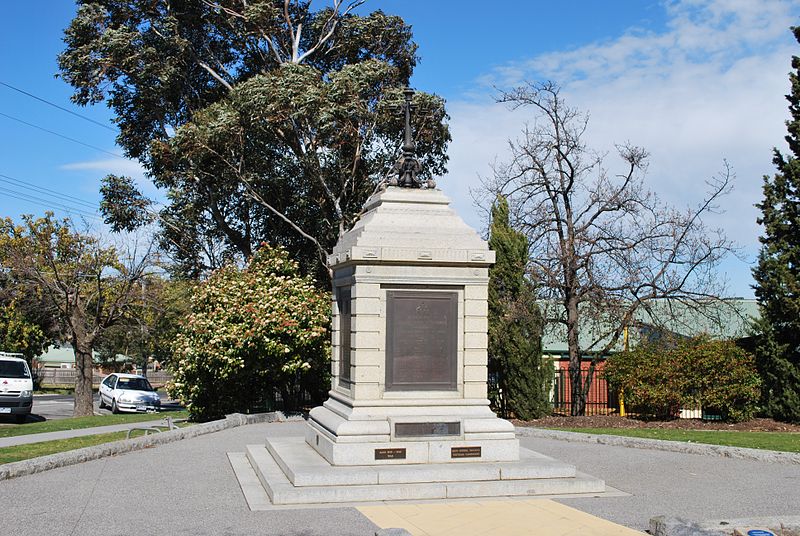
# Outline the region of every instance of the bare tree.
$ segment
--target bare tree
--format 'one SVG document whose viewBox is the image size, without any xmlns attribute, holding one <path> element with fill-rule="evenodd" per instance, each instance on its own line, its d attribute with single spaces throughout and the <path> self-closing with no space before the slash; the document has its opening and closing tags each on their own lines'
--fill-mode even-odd
<svg viewBox="0 0 800 536">
<path fill-rule="evenodd" d="M 151 262 L 150 246 L 142 253 L 133 244 L 125 257 L 114 247 L 104 247 L 98 238 L 75 230 L 71 220 L 54 220 L 52 212 L 42 218 L 24 217 L 23 225 L 15 226 L 10 219 L 0 220 L 0 263 L 10 273 L 13 284 L 23 291 L 37 297 L 43 307 L 50 311 L 63 336 L 69 338 L 74 349 L 77 373 L 76 378 L 74 416 L 93 415 L 92 390 L 93 368 L 93 351 L 96 343 L 105 330 L 123 320 L 141 301 L 139 284 Z"/>
<path fill-rule="evenodd" d="M 515 109 L 531 106 L 538 115 L 535 124 L 525 129 L 520 140 L 509 142 L 510 160 L 495 166 L 493 177 L 483 182 L 490 195 L 505 194 L 511 206 L 513 224 L 528 236 L 530 245 L 529 273 L 543 302 L 547 323 L 565 328 L 568 346 L 572 415 L 584 415 L 588 391 L 599 359 L 616 346 L 640 309 L 645 309 L 653 323 L 665 320 L 676 307 L 702 310 L 710 298 L 720 296 L 724 288 L 714 268 L 734 247 L 721 230 L 708 228 L 702 218 L 715 210 L 718 199 L 731 189 L 731 172 L 726 162 L 723 172 L 706 183 L 709 189 L 704 199 L 695 206 L 680 210 L 669 206 L 644 187 L 647 153 L 643 148 L 627 145 L 616 147 L 625 169 L 615 176 L 607 173 L 603 155 L 587 148 L 583 141 L 589 116 L 565 105 L 556 84 L 529 84 L 500 94 L 498 100 Z M 592 355 L 587 374 L 581 374 L 581 359 Z"/>
</svg>

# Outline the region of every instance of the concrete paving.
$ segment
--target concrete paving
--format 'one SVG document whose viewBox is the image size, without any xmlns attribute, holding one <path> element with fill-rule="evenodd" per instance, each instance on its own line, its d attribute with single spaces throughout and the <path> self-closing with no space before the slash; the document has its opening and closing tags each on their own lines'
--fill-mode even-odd
<svg viewBox="0 0 800 536">
<path fill-rule="evenodd" d="M 0 502 L 3 506 L 3 530 L 16 535 L 203 534 L 309 536 L 338 535 L 373 536 L 377 526 L 355 508 L 294 509 L 286 508 L 254 512 L 249 509 L 226 454 L 271 437 L 295 436 L 302 433 L 304 422 L 287 422 L 242 426 L 157 447 L 0 482 Z M 650 518 L 657 515 L 678 516 L 695 520 L 790 515 L 800 512 L 800 466 L 543 439 L 521 438 L 522 445 L 576 466 L 579 471 L 589 472 L 632 496 L 557 500 L 561 504 L 637 530 L 646 529 Z M 536 516 L 512 509 L 508 515 L 517 515 L 521 524 L 530 526 L 530 534 L 540 533 Z"/>
<path fill-rule="evenodd" d="M 656 516 L 678 517 L 699 521 L 714 519 L 797 515 L 800 510 L 800 465 L 794 465 L 613 446 L 531 438 L 522 438 L 522 445 L 566 462 L 575 464 L 578 468 L 605 480 L 607 484 L 632 495 L 624 498 L 565 499 L 560 502 L 609 520 L 641 530 L 648 528 L 649 519 Z"/>
<path fill-rule="evenodd" d="M 551 500 L 535 499 L 511 500 L 487 500 L 430 504 L 389 504 L 382 506 L 372 506 L 358 507 L 358 510 L 381 527 L 402 527 L 413 536 L 513 536 L 543 535 L 606 536 L 641 536 L 641 532 L 590 515 Z"/>
<path fill-rule="evenodd" d="M 373 536 L 377 527 L 355 509 L 315 510 L 284 510 L 268 512 L 250 512 L 225 454 L 231 451 L 241 450 L 244 445 L 264 441 L 266 433 L 280 436 L 287 427 L 296 436 L 301 422 L 245 426 L 130 453 L 0 482 L 0 502 L 3 506 L 2 529 L 16 536 L 50 535 L 55 536 L 79 534 L 87 536 L 132 535 L 236 535 L 313 536 L 318 535 Z"/>
</svg>

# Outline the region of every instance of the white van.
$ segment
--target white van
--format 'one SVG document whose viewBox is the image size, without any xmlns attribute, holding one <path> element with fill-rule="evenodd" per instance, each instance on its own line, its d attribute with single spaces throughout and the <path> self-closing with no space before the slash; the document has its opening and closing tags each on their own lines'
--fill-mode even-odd
<svg viewBox="0 0 800 536">
<path fill-rule="evenodd" d="M 33 397 L 33 382 L 30 370 L 26 361 L 20 357 L 15 357 L 15 354 L 0 352 L 0 415 L 13 415 L 18 423 L 24 422 L 27 415 L 31 413 Z"/>
</svg>

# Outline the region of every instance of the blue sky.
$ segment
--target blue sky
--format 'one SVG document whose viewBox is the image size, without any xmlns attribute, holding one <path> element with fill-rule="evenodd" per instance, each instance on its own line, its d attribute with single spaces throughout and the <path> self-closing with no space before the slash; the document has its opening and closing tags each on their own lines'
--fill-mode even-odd
<svg viewBox="0 0 800 536">
<path fill-rule="evenodd" d="M 507 88 L 526 80 L 552 79 L 562 84 L 569 103 L 590 112 L 589 144 L 601 151 L 612 151 L 615 143 L 629 142 L 646 147 L 651 154 L 647 185 L 665 199 L 681 207 L 701 201 L 705 180 L 717 173 L 727 158 L 737 175 L 734 192 L 721 203 L 721 213 L 708 222 L 723 228 L 742 245 L 744 258 L 726 261 L 721 276 L 729 278 L 731 295 L 752 296 L 749 268 L 757 249 L 757 212 L 752 206 L 760 197 L 761 175 L 772 173 L 771 148 L 783 144 L 790 56 L 800 50 L 788 30 L 800 16 L 800 2 L 735 0 L 716 1 L 678 0 L 663 2 L 643 0 L 549 2 L 524 0 L 493 2 L 466 0 L 369 0 L 361 11 L 379 9 L 401 16 L 412 24 L 421 59 L 411 84 L 447 99 L 453 137 L 448 175 L 438 181 L 464 219 L 479 230 L 486 224 L 470 193 L 490 171 L 491 162 L 504 157 L 506 140 L 515 137 L 529 117 L 493 103 L 494 86 Z M 41 214 L 49 208 L 64 215 L 64 204 L 90 213 L 99 201 L 98 183 L 107 172 L 142 176 L 138 165 L 118 157 L 113 132 L 0 85 L 0 215 L 17 219 L 23 213 Z M 56 57 L 63 47 L 62 33 L 76 11 L 72 2 L 49 0 L 4 3 L 4 15 L 0 21 L 0 83 L 12 85 L 109 126 L 111 115 L 103 104 L 86 109 L 69 103 L 71 88 L 56 76 Z M 45 188 L 61 193 L 58 199 L 22 186 Z M 42 128 L 64 135 L 91 147 L 44 132 Z M 617 163 L 610 156 L 607 163 L 611 173 Z M 16 199 L 30 195 L 43 200 Z"/>
</svg>

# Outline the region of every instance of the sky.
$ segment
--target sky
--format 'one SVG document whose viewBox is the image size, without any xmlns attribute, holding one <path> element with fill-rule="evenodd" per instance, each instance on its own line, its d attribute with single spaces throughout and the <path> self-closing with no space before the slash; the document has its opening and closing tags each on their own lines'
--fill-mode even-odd
<svg viewBox="0 0 800 536">
<path fill-rule="evenodd" d="M 590 114 L 586 145 L 609 154 L 605 164 L 611 174 L 623 168 L 614 156 L 615 144 L 628 143 L 644 147 L 650 154 L 646 185 L 666 201 L 683 208 L 702 202 L 706 181 L 720 172 L 727 161 L 735 174 L 734 188 L 706 223 L 723 228 L 740 246 L 741 254 L 724 262 L 719 276 L 728 280 L 729 295 L 753 297 L 750 269 L 758 250 L 759 228 L 754 204 L 760 200 L 763 174 L 773 174 L 772 147 L 785 150 L 786 95 L 791 58 L 800 48 L 788 29 L 799 21 L 800 1 L 734 0 L 645 0 L 573 1 L 509 0 L 491 3 L 477 0 L 368 0 L 360 11 L 380 10 L 401 16 L 411 24 L 421 60 L 411 81 L 414 88 L 445 97 L 453 140 L 449 148 L 448 173 L 436 183 L 452 199 L 455 210 L 480 233 L 486 228 L 485 213 L 475 205 L 473 193 L 491 173 L 491 164 L 507 157 L 507 140 L 516 138 L 533 116 L 526 110 L 511 111 L 494 101 L 498 89 L 508 89 L 529 81 L 551 80 L 560 84 L 567 103 Z M 56 56 L 63 50 L 63 31 L 75 13 L 74 3 L 64 0 L 31 0 L 3 3 L 4 16 L 0 20 L 0 216 L 18 220 L 21 214 L 41 215 L 47 209 L 101 226 L 96 212 L 100 179 L 110 173 L 135 176 L 149 195 L 156 196 L 137 163 L 121 158 L 110 111 L 103 104 L 81 108 L 70 103 L 71 88 L 57 76 Z M 29 93 L 84 117 L 74 115 L 18 91 Z M 315 0 L 313 6 L 329 5 L 329 0 Z"/>
</svg>

